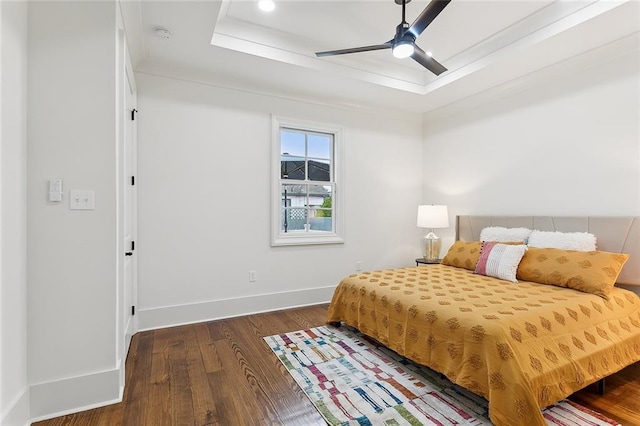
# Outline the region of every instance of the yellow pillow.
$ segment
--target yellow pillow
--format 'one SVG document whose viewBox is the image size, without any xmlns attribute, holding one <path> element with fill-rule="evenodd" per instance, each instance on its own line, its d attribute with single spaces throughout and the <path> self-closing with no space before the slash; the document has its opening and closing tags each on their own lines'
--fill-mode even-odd
<svg viewBox="0 0 640 426">
<path fill-rule="evenodd" d="M 529 247 L 522 259 L 517 270 L 517 279 L 522 280 L 571 288 L 577 290 L 594 294 L 606 299 L 608 294 L 612 289 L 623 266 L 629 258 L 627 254 L 598 251 L 579 251 L 548 248 L 541 248 Z"/>
<path fill-rule="evenodd" d="M 479 259 L 482 246 L 482 242 L 470 242 L 456 241 L 450 248 L 445 256 L 442 260 L 442 264 L 466 269 L 474 271 L 477 263 Z"/>
</svg>

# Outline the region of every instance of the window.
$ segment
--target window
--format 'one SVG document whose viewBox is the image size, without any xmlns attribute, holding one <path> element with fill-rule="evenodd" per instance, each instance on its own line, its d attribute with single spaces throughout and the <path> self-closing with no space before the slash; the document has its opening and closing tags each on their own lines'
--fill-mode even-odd
<svg viewBox="0 0 640 426">
<path fill-rule="evenodd" d="M 272 246 L 342 243 L 342 200 L 339 185 L 340 170 L 338 166 L 341 152 L 340 130 L 335 127 L 275 117 L 273 121 L 272 174 Z"/>
</svg>

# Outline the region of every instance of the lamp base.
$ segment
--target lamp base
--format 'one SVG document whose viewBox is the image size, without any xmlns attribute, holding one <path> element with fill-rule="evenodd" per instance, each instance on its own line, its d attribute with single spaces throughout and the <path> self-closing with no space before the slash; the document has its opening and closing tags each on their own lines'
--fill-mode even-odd
<svg viewBox="0 0 640 426">
<path fill-rule="evenodd" d="M 423 256 L 426 262 L 436 262 L 440 259 L 440 255 L 442 244 L 441 239 L 431 231 L 424 237 L 423 244 Z"/>
</svg>

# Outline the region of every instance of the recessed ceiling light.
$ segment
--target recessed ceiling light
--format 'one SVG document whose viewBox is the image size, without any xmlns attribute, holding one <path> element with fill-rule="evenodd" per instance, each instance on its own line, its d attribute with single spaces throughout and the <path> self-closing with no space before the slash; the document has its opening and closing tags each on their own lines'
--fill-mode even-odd
<svg viewBox="0 0 640 426">
<path fill-rule="evenodd" d="M 262 11 L 266 12 L 270 12 L 274 10 L 275 8 L 275 2 L 272 0 L 259 0 L 258 2 L 258 6 Z"/>
</svg>

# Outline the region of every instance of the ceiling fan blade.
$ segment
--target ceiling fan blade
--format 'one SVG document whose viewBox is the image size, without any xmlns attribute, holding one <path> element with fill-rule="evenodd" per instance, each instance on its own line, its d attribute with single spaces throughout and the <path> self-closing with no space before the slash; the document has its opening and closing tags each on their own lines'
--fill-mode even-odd
<svg viewBox="0 0 640 426">
<path fill-rule="evenodd" d="M 430 56 L 426 54 L 426 52 L 416 45 L 414 45 L 414 52 L 411 57 L 417 62 L 423 66 L 436 75 L 439 75 L 448 70 L 444 66 Z"/>
<path fill-rule="evenodd" d="M 338 50 L 318 52 L 314 53 L 317 57 L 332 56 L 338 55 L 355 53 L 371 51 L 387 49 L 391 48 L 392 46 L 390 42 L 386 42 L 388 43 L 383 44 L 367 46 L 352 48 Z"/>
<path fill-rule="evenodd" d="M 421 34 L 450 2 L 452 0 L 432 0 L 418 17 L 411 25 L 407 31 L 412 33 L 416 38 Z"/>
</svg>

